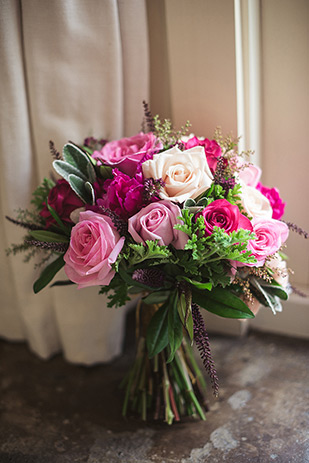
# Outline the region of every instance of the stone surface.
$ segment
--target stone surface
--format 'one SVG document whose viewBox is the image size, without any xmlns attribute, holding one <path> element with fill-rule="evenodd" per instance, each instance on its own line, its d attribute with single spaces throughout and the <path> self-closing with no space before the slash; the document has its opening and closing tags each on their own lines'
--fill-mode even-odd
<svg viewBox="0 0 309 463">
<path fill-rule="evenodd" d="M 171 426 L 151 421 L 146 424 L 134 417 L 124 420 L 121 416 L 122 391 L 117 388 L 133 357 L 134 347 L 132 336 L 127 337 L 124 355 L 112 364 L 84 367 L 67 364 L 60 355 L 48 361 L 42 361 L 29 352 L 25 345 L 0 342 L 0 463 L 133 463 L 202 463 L 206 462 L 253 463 L 309 463 L 309 342 L 251 332 L 248 337 L 242 338 L 211 336 L 211 344 L 221 386 L 219 399 L 213 398 L 209 388 L 209 409 L 206 422 L 185 419 Z"/>
</svg>

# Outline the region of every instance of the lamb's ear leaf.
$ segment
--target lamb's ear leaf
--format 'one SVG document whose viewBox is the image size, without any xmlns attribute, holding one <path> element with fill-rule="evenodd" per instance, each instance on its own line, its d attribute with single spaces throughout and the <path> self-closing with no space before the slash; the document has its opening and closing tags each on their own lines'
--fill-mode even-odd
<svg viewBox="0 0 309 463">
<path fill-rule="evenodd" d="M 96 178 L 94 167 L 91 161 L 86 153 L 81 149 L 77 146 L 71 142 L 69 142 L 64 146 L 62 154 L 63 154 L 63 159 L 72 166 L 78 169 L 86 178 L 88 180 L 93 183 Z"/>
<path fill-rule="evenodd" d="M 95 202 L 95 194 L 93 186 L 90 182 L 85 182 L 85 188 L 91 197 L 91 204 L 94 204 Z"/>
<path fill-rule="evenodd" d="M 40 276 L 36 281 L 33 286 L 33 290 L 36 294 L 37 293 L 47 286 L 54 277 L 58 272 L 65 264 L 63 257 L 63 254 L 56 259 L 56 260 L 51 263 L 46 267 L 45 267 Z"/>
<path fill-rule="evenodd" d="M 72 189 L 78 197 L 86 203 L 88 204 L 92 204 L 93 203 L 91 191 L 90 193 L 89 191 L 85 185 L 86 183 L 83 179 L 76 175 L 72 174 L 70 174 L 68 178 L 68 181 Z"/>
<path fill-rule="evenodd" d="M 76 167 L 64 161 L 60 160 L 56 160 L 54 161 L 53 162 L 53 166 L 56 172 L 64 179 L 68 182 L 69 182 L 69 175 L 73 174 L 74 175 L 81 178 L 85 181 L 87 181 L 87 177 Z"/>
</svg>

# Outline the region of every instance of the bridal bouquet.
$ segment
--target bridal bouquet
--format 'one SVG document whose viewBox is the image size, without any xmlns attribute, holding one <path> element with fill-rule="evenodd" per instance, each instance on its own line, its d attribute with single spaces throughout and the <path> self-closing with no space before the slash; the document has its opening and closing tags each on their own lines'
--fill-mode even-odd
<svg viewBox="0 0 309 463">
<path fill-rule="evenodd" d="M 23 244 L 11 246 L 10 252 L 27 251 L 27 260 L 38 251 L 45 251 L 42 262 L 43 269 L 33 288 L 36 293 L 49 284 L 63 266 L 68 279 L 53 284 L 77 284 L 79 289 L 96 285 L 101 293 L 108 293 L 109 307 L 122 307 L 135 293 L 141 296 L 136 313 L 137 351 L 134 363 L 122 385 L 125 389 L 123 411 L 124 416 L 130 410 L 138 411 L 142 417 L 164 418 L 169 424 L 187 414 L 205 419 L 205 381 L 190 346 L 195 342 L 210 378 L 216 396 L 218 392 L 218 378 L 211 355 L 202 311 L 206 310 L 219 316 L 237 319 L 253 318 L 260 303 L 268 307 L 275 313 L 281 310 L 280 299 L 287 300 L 289 288 L 285 256 L 282 251 L 290 229 L 281 219 L 285 207 L 276 188 L 269 188 L 260 183 L 261 170 L 246 159 L 247 153 L 238 153 L 236 141 L 231 136 L 223 137 L 218 129 L 212 139 L 188 135 L 189 122 L 177 132 L 169 121 L 152 116 L 145 102 L 144 130 L 135 136 L 111 141 L 88 138 L 80 146 L 68 141 L 61 154 L 50 143 L 54 168 L 61 179 L 45 179 L 33 194 L 33 211 L 20 211 L 16 219 L 8 219 L 28 229 Z"/>
</svg>

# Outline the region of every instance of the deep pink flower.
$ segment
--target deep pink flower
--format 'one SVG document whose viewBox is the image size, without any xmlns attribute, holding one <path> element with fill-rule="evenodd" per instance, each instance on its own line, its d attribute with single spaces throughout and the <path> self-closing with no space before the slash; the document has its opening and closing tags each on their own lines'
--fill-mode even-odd
<svg viewBox="0 0 309 463">
<path fill-rule="evenodd" d="M 128 231 L 137 243 L 145 243 L 146 240 L 159 240 L 159 245 L 168 245 L 170 244 L 177 249 L 183 249 L 189 237 L 184 232 L 174 229 L 174 225 L 183 223 L 176 217 L 181 216 L 181 212 L 180 207 L 170 201 L 163 200 L 150 204 L 143 208 L 128 221 Z"/>
<path fill-rule="evenodd" d="M 214 140 L 204 139 L 201 140 L 195 136 L 191 138 L 188 141 L 183 143 L 186 149 L 189 149 L 196 146 L 203 146 L 204 148 L 208 164 L 213 174 L 215 172 L 217 164 L 217 160 L 218 158 L 222 153 L 220 145 Z"/>
<path fill-rule="evenodd" d="M 102 197 L 101 204 L 105 207 L 115 212 L 120 218 L 126 219 L 136 213 L 143 205 L 143 199 L 144 187 L 141 173 L 132 178 L 116 169 L 113 170 L 114 178 L 106 180 L 104 184 L 104 188 L 106 192 Z"/>
<path fill-rule="evenodd" d="M 70 218 L 71 212 L 78 208 L 83 206 L 84 202 L 74 193 L 70 186 L 68 182 L 63 179 L 57 181 L 55 186 L 51 189 L 49 193 L 47 202 L 57 213 L 62 221 L 69 224 L 73 223 Z M 53 225 L 57 224 L 47 208 L 46 203 L 44 203 L 44 207 L 40 213 L 40 216 L 46 220 L 46 227 L 48 228 Z"/>
<path fill-rule="evenodd" d="M 197 214 L 197 217 L 203 216 L 205 224 L 205 235 L 210 236 L 213 232 L 214 225 L 223 229 L 228 233 L 232 232 L 241 228 L 246 229 L 252 231 L 252 226 L 250 220 L 246 217 L 240 213 L 239 208 L 235 205 L 233 205 L 224 199 L 219 199 L 214 201 L 207 206 L 202 211 Z"/>
<path fill-rule="evenodd" d="M 148 153 L 153 150 L 157 151 L 157 150 L 162 148 L 162 143 L 156 138 L 152 132 L 146 133 L 141 132 L 138 134 L 128 138 L 124 138 L 106 143 L 100 151 L 94 151 L 92 157 L 101 163 L 114 167 L 116 167 L 127 175 L 132 176 L 135 174 L 138 164 L 144 157 Z"/>
<path fill-rule="evenodd" d="M 261 183 L 259 182 L 256 187 L 270 202 L 270 204 L 273 210 L 272 218 L 275 219 L 280 220 L 284 213 L 284 211 L 286 203 L 282 201 L 281 197 L 280 196 L 279 190 L 275 187 L 271 188 L 265 186 Z"/>
<path fill-rule="evenodd" d="M 108 285 L 114 276 L 115 272 L 112 267 L 122 249 L 125 238 L 120 236 L 109 217 L 89 211 L 79 213 L 79 221 L 72 229 L 69 248 L 64 256 L 66 274 L 70 280 L 78 284 L 79 288 L 97 285 Z"/>
</svg>

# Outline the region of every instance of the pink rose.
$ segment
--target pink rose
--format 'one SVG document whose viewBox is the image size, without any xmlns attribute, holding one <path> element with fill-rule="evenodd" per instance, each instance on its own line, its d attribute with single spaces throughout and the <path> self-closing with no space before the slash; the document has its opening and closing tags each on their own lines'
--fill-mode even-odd
<svg viewBox="0 0 309 463">
<path fill-rule="evenodd" d="M 151 132 L 147 133 L 140 132 L 139 134 L 128 138 L 124 138 L 106 143 L 100 151 L 94 151 L 92 157 L 101 163 L 116 167 L 123 172 L 130 176 L 134 176 L 139 163 L 150 150 L 156 151 L 162 148 L 162 144 Z"/>
<path fill-rule="evenodd" d="M 263 185 L 259 182 L 256 187 L 269 201 L 273 211 L 272 218 L 275 219 L 280 220 L 284 213 L 284 211 L 286 203 L 282 201 L 281 196 L 280 198 L 279 190 L 276 188 L 270 188 Z"/>
<path fill-rule="evenodd" d="M 118 232 L 114 227 L 110 218 L 96 213 L 92 211 L 80 212 L 79 221 L 72 229 L 69 248 L 64 256 L 65 263 L 65 271 L 69 279 L 78 284 L 78 288 L 82 288 L 97 285 L 108 285 L 114 276 L 115 272 L 112 268 L 111 264 L 115 262 L 123 246 L 125 238 L 120 236 Z"/>
<path fill-rule="evenodd" d="M 84 205 L 84 203 L 73 191 L 70 186 L 68 182 L 63 179 L 57 181 L 55 186 L 51 189 L 49 193 L 47 202 L 56 212 L 63 222 L 71 224 L 70 214 L 76 209 Z M 44 218 L 46 222 L 46 227 L 48 228 L 53 225 L 56 225 L 56 222 L 50 213 L 45 203 L 44 202 L 44 206 L 39 215 Z"/>
<path fill-rule="evenodd" d="M 181 216 L 181 211 L 179 207 L 171 202 L 166 200 L 162 200 L 151 204 L 143 208 L 136 214 L 128 220 L 128 231 L 137 243 L 145 243 L 146 240 L 159 240 L 159 245 L 172 245 L 177 249 L 183 249 L 186 243 L 188 238 L 186 234 L 178 230 L 174 230 L 174 225 L 182 222 L 176 217 Z"/>
<path fill-rule="evenodd" d="M 217 164 L 217 159 L 222 153 L 220 145 L 214 140 L 204 139 L 200 139 L 194 136 L 184 143 L 185 149 L 189 149 L 198 146 L 203 146 L 206 156 L 208 164 L 213 174 L 215 172 Z"/>
<path fill-rule="evenodd" d="M 233 205 L 224 199 L 219 199 L 214 201 L 207 206 L 202 211 L 197 214 L 197 217 L 203 216 L 205 224 L 205 235 L 210 236 L 213 232 L 214 225 L 215 226 L 222 228 L 228 233 L 232 232 L 240 228 L 245 229 L 252 231 L 252 226 L 250 220 L 246 217 L 240 213 L 239 208 L 235 205 Z"/>
<path fill-rule="evenodd" d="M 253 265 L 258 267 L 263 265 L 267 257 L 272 255 L 277 252 L 288 237 L 289 231 L 288 226 L 281 221 L 270 218 L 257 217 L 252 219 L 253 231 L 256 236 L 256 240 L 250 240 L 248 244 L 248 250 L 252 250 L 252 255 L 257 259 L 257 263 L 253 264 Z"/>
</svg>

